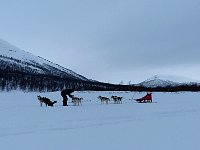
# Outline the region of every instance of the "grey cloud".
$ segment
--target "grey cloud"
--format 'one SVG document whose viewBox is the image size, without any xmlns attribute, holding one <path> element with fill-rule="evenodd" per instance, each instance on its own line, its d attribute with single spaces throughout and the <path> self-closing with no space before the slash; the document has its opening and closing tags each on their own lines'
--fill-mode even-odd
<svg viewBox="0 0 200 150">
<path fill-rule="evenodd" d="M 151 75 L 162 72 L 170 73 L 175 70 L 174 67 L 179 67 L 189 71 L 191 66 L 196 66 L 200 65 L 199 57 L 200 55 L 200 28 L 199 30 L 200 22 L 200 4 L 199 0 L 187 1 L 189 0 L 170 0 L 166 1 L 154 0 L 126 0 L 122 1 L 118 0 L 105 0 L 101 1 L 87 0 L 81 0 L 77 1 L 67 0 L 49 1 L 48 4 L 38 0 L 29 2 L 21 1 L 14 5 L 10 6 L 9 2 L 1 2 L 0 9 L 0 17 L 7 18 L 1 24 L 0 32 L 3 37 L 9 37 L 5 39 L 19 47 L 51 60 L 88 77 L 104 80 L 113 79 L 113 81 L 120 81 L 123 77 L 128 80 L 132 78 L 137 78 Z M 199 69 L 193 69 L 195 75 L 199 73 Z M 5 10 L 6 6 L 9 6 L 13 9 Z M 73 57 L 79 58 L 75 61 Z M 179 75 L 182 69 L 179 69 Z"/>
</svg>

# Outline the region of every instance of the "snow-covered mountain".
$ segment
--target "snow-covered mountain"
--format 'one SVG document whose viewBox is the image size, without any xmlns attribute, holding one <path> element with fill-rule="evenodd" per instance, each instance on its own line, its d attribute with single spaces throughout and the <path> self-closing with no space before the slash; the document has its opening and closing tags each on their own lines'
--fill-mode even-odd
<svg viewBox="0 0 200 150">
<path fill-rule="evenodd" d="M 37 56 L 34 55 L 30 53 L 20 49 L 5 41 L 1 39 L 0 40 L 0 68 L 1 70 L 10 69 L 17 71 L 28 73 L 40 74 L 49 75 L 67 78 L 70 79 L 75 79 L 87 81 L 88 79 L 76 73 L 71 70 L 65 68 L 57 64 L 51 62 L 41 57 Z M 19 69 L 20 67 L 20 71 Z"/>
<path fill-rule="evenodd" d="M 156 75 L 136 85 L 141 86 L 154 88 L 157 87 L 164 87 L 171 86 L 173 87 L 183 85 L 191 85 L 195 84 L 200 83 L 198 80 L 196 80 L 184 77 L 179 76 L 165 75 Z"/>
</svg>

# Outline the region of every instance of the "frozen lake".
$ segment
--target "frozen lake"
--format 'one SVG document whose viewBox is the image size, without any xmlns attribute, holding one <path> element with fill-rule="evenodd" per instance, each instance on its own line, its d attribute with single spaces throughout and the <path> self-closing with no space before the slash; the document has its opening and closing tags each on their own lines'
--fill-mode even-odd
<svg viewBox="0 0 200 150">
<path fill-rule="evenodd" d="M 196 92 L 174 93 L 153 93 L 153 103 L 149 103 L 141 104 L 131 100 L 133 98 L 140 98 L 147 93 L 121 92 L 74 92 L 75 96 L 83 97 L 82 106 L 74 106 L 70 102 L 68 107 L 63 107 L 60 92 L 46 93 L 25 93 L 16 91 L 7 93 L 2 91 L 0 94 L 0 147 L 4 150 L 52 150 L 64 150 L 68 149 L 73 150 L 145 150 L 195 150 L 200 149 L 200 99 L 200 93 Z M 123 96 L 123 104 L 115 104 L 111 101 L 108 105 L 99 103 L 101 102 L 97 99 L 98 95 L 111 97 L 112 95 Z M 41 107 L 37 99 L 37 95 L 45 96 L 58 101 L 54 107 Z"/>
</svg>

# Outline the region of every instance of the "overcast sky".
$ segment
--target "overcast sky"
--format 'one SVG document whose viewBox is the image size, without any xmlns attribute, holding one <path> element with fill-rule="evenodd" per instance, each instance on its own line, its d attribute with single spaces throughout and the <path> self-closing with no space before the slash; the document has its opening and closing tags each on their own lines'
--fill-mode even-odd
<svg viewBox="0 0 200 150">
<path fill-rule="evenodd" d="M 125 83 L 131 82 L 136 83 L 144 80 L 156 74 L 161 74 L 178 75 L 192 78 L 200 80 L 200 0 L 0 0 L 0 38 L 9 42 L 22 49 L 47 59 L 74 71 L 88 78 L 104 82 L 117 83 L 121 81 Z"/>
</svg>

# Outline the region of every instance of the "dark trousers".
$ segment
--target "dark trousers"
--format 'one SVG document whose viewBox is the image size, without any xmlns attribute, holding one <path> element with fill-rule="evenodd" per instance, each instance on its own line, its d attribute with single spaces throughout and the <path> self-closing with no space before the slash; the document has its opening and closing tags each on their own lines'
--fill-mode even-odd
<svg viewBox="0 0 200 150">
<path fill-rule="evenodd" d="M 66 95 L 62 95 L 63 99 L 63 106 L 68 106 L 67 103 L 68 99 Z"/>
</svg>

